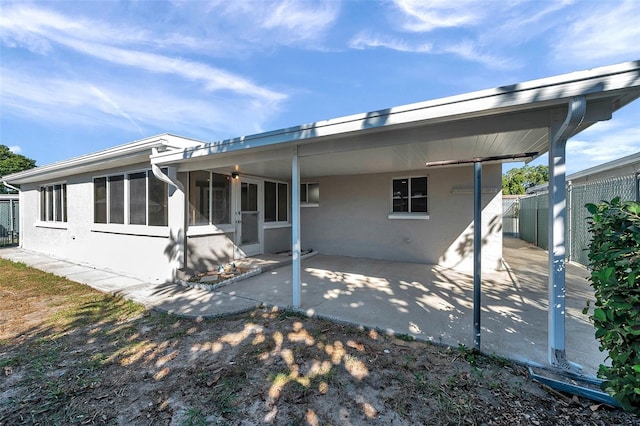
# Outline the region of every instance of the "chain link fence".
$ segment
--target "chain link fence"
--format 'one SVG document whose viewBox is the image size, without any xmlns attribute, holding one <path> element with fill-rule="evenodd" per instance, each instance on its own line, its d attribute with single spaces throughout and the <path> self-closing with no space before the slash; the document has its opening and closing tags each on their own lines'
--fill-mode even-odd
<svg viewBox="0 0 640 426">
<path fill-rule="evenodd" d="M 609 201 L 618 196 L 623 201 L 631 200 L 640 202 L 640 177 L 637 173 L 624 176 L 601 179 L 573 185 L 567 184 L 567 209 L 566 222 L 567 259 L 588 266 L 588 247 L 590 240 L 588 229 L 588 220 L 589 214 L 585 205 L 589 203 L 598 203 L 602 201 Z M 548 191 L 543 191 L 520 199 L 519 232 L 520 238 L 548 251 Z"/>
<path fill-rule="evenodd" d="M 14 245 L 18 245 L 19 231 L 19 203 L 17 199 L 0 199 L 0 247 Z"/>
</svg>

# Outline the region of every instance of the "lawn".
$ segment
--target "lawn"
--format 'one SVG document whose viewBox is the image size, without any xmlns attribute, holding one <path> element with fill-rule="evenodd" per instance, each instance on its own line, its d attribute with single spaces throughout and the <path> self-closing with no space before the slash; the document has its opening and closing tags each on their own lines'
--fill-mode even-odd
<svg viewBox="0 0 640 426">
<path fill-rule="evenodd" d="M 264 308 L 240 315 L 208 320 L 184 319 L 148 310 L 142 306 L 41 271 L 0 259 L 0 425 L 41 424 L 203 425 L 208 424 L 354 424 L 468 424 L 472 425 L 561 424 L 640 424 L 639 418 L 608 407 L 553 392 L 527 379 L 525 368 L 498 358 L 481 356 L 463 348 L 447 348 L 303 316 L 287 311 Z"/>
</svg>

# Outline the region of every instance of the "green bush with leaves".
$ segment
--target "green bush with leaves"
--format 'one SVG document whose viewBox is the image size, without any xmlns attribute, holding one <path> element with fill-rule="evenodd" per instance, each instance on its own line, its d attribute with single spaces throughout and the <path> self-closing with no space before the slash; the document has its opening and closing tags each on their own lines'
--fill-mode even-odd
<svg viewBox="0 0 640 426">
<path fill-rule="evenodd" d="M 595 336 L 600 341 L 600 351 L 607 350 L 611 361 L 611 366 L 600 365 L 598 376 L 604 380 L 602 389 L 607 392 L 627 410 L 640 413 L 640 203 L 628 201 L 621 202 L 618 196 L 610 202 L 585 205 L 591 215 L 589 223 L 590 236 L 589 255 L 591 274 L 590 278 L 596 299 L 594 309 L 590 317 L 596 328 Z M 585 315 L 590 310 L 588 305 L 584 310 Z"/>
</svg>

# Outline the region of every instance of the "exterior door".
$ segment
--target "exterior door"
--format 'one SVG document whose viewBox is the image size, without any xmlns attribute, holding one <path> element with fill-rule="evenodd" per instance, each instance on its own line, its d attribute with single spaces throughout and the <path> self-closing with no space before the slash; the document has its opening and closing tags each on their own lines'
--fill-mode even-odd
<svg viewBox="0 0 640 426">
<path fill-rule="evenodd" d="M 237 194 L 236 198 L 237 202 L 236 219 L 236 253 L 238 257 L 243 257 L 257 255 L 263 253 L 263 198 L 262 193 L 263 189 L 263 185 L 262 181 L 246 178 L 241 178 L 236 187 Z"/>
</svg>

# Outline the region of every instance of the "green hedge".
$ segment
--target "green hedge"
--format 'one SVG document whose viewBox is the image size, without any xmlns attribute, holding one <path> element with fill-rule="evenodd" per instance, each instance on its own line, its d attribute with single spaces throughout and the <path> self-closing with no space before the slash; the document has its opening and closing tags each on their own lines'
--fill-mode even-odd
<svg viewBox="0 0 640 426">
<path fill-rule="evenodd" d="M 640 412 L 640 202 L 622 202 L 616 197 L 612 201 L 585 205 L 591 215 L 589 226 L 591 237 L 589 248 L 589 257 L 591 272 L 590 280 L 595 292 L 595 306 L 591 317 L 596 329 L 595 335 L 600 343 L 600 351 L 608 351 L 612 366 L 601 365 L 597 375 L 604 380 L 602 389 L 610 394 L 628 411 Z M 583 313 L 587 314 L 589 310 L 588 304 Z"/>
</svg>

